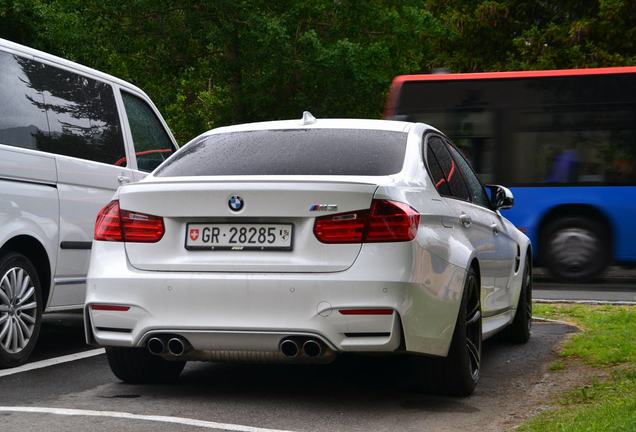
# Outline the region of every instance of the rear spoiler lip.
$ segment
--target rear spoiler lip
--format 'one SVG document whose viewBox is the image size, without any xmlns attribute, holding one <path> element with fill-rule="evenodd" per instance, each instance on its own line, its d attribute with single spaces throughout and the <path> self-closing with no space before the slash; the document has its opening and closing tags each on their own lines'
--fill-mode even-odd
<svg viewBox="0 0 636 432">
<path fill-rule="evenodd" d="M 165 177 L 161 178 L 148 176 L 142 181 L 126 185 L 125 188 L 130 188 L 155 184 L 212 183 L 317 183 L 340 184 L 388 185 L 396 184 L 402 176 L 400 172 L 392 175 L 382 176 L 195 176 L 173 177 Z"/>
</svg>

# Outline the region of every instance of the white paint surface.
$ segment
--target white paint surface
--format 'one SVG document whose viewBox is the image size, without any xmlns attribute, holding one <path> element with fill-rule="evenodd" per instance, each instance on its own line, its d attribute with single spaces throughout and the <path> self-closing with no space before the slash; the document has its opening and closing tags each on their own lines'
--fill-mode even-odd
<svg viewBox="0 0 636 432">
<path fill-rule="evenodd" d="M 8 369 L 0 370 L 0 378 L 6 376 L 43 368 L 53 366 L 58 364 L 70 362 L 103 354 L 105 353 L 105 349 L 101 348 L 100 349 L 96 349 L 72 354 L 53 358 L 30 363 L 17 367 Z"/>
<path fill-rule="evenodd" d="M 218 430 L 245 432 L 292 432 L 290 431 L 231 424 L 169 416 L 141 415 L 123 412 L 85 410 L 77 409 L 39 407 L 16 407 L 0 406 L 0 412 L 12 412 L 27 413 L 48 414 L 70 416 L 107 417 L 112 418 L 178 424 Z"/>
</svg>

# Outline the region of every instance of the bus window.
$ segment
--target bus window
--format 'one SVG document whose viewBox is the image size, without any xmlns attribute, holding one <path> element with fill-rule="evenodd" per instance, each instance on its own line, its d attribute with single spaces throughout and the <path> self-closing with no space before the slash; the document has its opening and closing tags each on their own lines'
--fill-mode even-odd
<svg viewBox="0 0 636 432">
<path fill-rule="evenodd" d="M 427 123 L 445 132 L 450 138 L 484 183 L 496 183 L 511 187 L 516 199 L 516 206 L 501 213 L 528 235 L 533 244 L 536 262 L 546 265 L 555 276 L 564 280 L 583 281 L 595 277 L 613 260 L 617 262 L 636 263 L 636 232 L 633 228 L 636 211 L 636 67 L 594 69 L 423 75 L 409 75 L 396 77 L 391 88 L 385 113 L 386 118 Z M 450 168 L 438 154 L 439 163 L 448 177 Z"/>
</svg>

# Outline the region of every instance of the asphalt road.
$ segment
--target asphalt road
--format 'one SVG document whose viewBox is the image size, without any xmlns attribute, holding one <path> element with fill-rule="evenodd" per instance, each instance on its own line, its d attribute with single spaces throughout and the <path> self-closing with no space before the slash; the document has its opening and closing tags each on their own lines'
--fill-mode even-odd
<svg viewBox="0 0 636 432">
<path fill-rule="evenodd" d="M 168 386 L 139 386 L 120 383 L 111 373 L 103 355 L 0 377 L 0 428 L 3 432 L 22 431 L 147 431 L 234 430 L 256 432 L 269 432 L 273 430 L 310 431 L 451 431 L 458 430 L 471 431 L 508 430 L 536 404 L 531 391 L 544 375 L 546 364 L 553 358 L 555 345 L 573 328 L 553 323 L 536 323 L 530 343 L 521 347 L 494 340 L 485 342 L 481 383 L 474 395 L 465 399 L 446 398 L 418 393 L 411 388 L 408 375 L 397 359 L 348 357 L 326 366 L 295 366 L 189 363 L 178 383 Z M 48 318 L 34 361 L 92 348 L 84 347 L 81 331 L 81 316 L 72 320 Z M 84 411 L 59 411 L 64 408 Z M 43 412 L 24 412 L 30 409 Z"/>
<path fill-rule="evenodd" d="M 636 303 L 636 271 L 614 267 L 609 269 L 602 277 L 593 282 L 576 284 L 572 283 L 559 283 L 555 281 L 542 269 L 535 269 L 534 288 L 533 296 L 535 299 L 548 300 L 585 301 L 616 302 L 627 302 Z"/>
<path fill-rule="evenodd" d="M 309 431 L 427 430 L 444 431 L 494 431 L 510 429 L 538 403 L 532 391 L 543 378 L 546 366 L 553 357 L 555 346 L 572 328 L 556 323 L 535 323 L 533 337 L 528 345 L 520 346 L 509 345 L 497 340 L 485 341 L 483 357 L 482 379 L 474 395 L 462 400 L 419 393 L 412 388 L 407 371 L 397 359 L 345 357 L 331 365 L 321 366 L 232 365 L 199 363 L 189 363 L 178 383 L 170 386 L 138 386 L 122 384 L 110 372 L 105 357 L 84 344 L 81 314 L 55 314 L 46 316 L 39 342 L 29 364 L 35 366 L 75 353 L 96 354 L 90 357 L 0 377 L 0 431 L 140 431 L 233 430 L 255 432 L 270 432 L 274 430 Z M 612 270 L 601 280 L 588 284 L 558 284 L 540 270 L 536 273 L 534 293 L 536 299 L 622 301 L 636 301 L 636 272 Z"/>
</svg>

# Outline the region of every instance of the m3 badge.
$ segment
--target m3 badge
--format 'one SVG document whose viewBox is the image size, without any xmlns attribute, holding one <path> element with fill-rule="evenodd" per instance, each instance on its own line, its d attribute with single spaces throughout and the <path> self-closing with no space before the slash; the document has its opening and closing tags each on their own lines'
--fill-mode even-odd
<svg viewBox="0 0 636 432">
<path fill-rule="evenodd" d="M 338 209 L 338 205 L 336 204 L 311 204 L 309 208 L 310 213 L 311 212 L 320 212 L 337 211 Z"/>
</svg>

